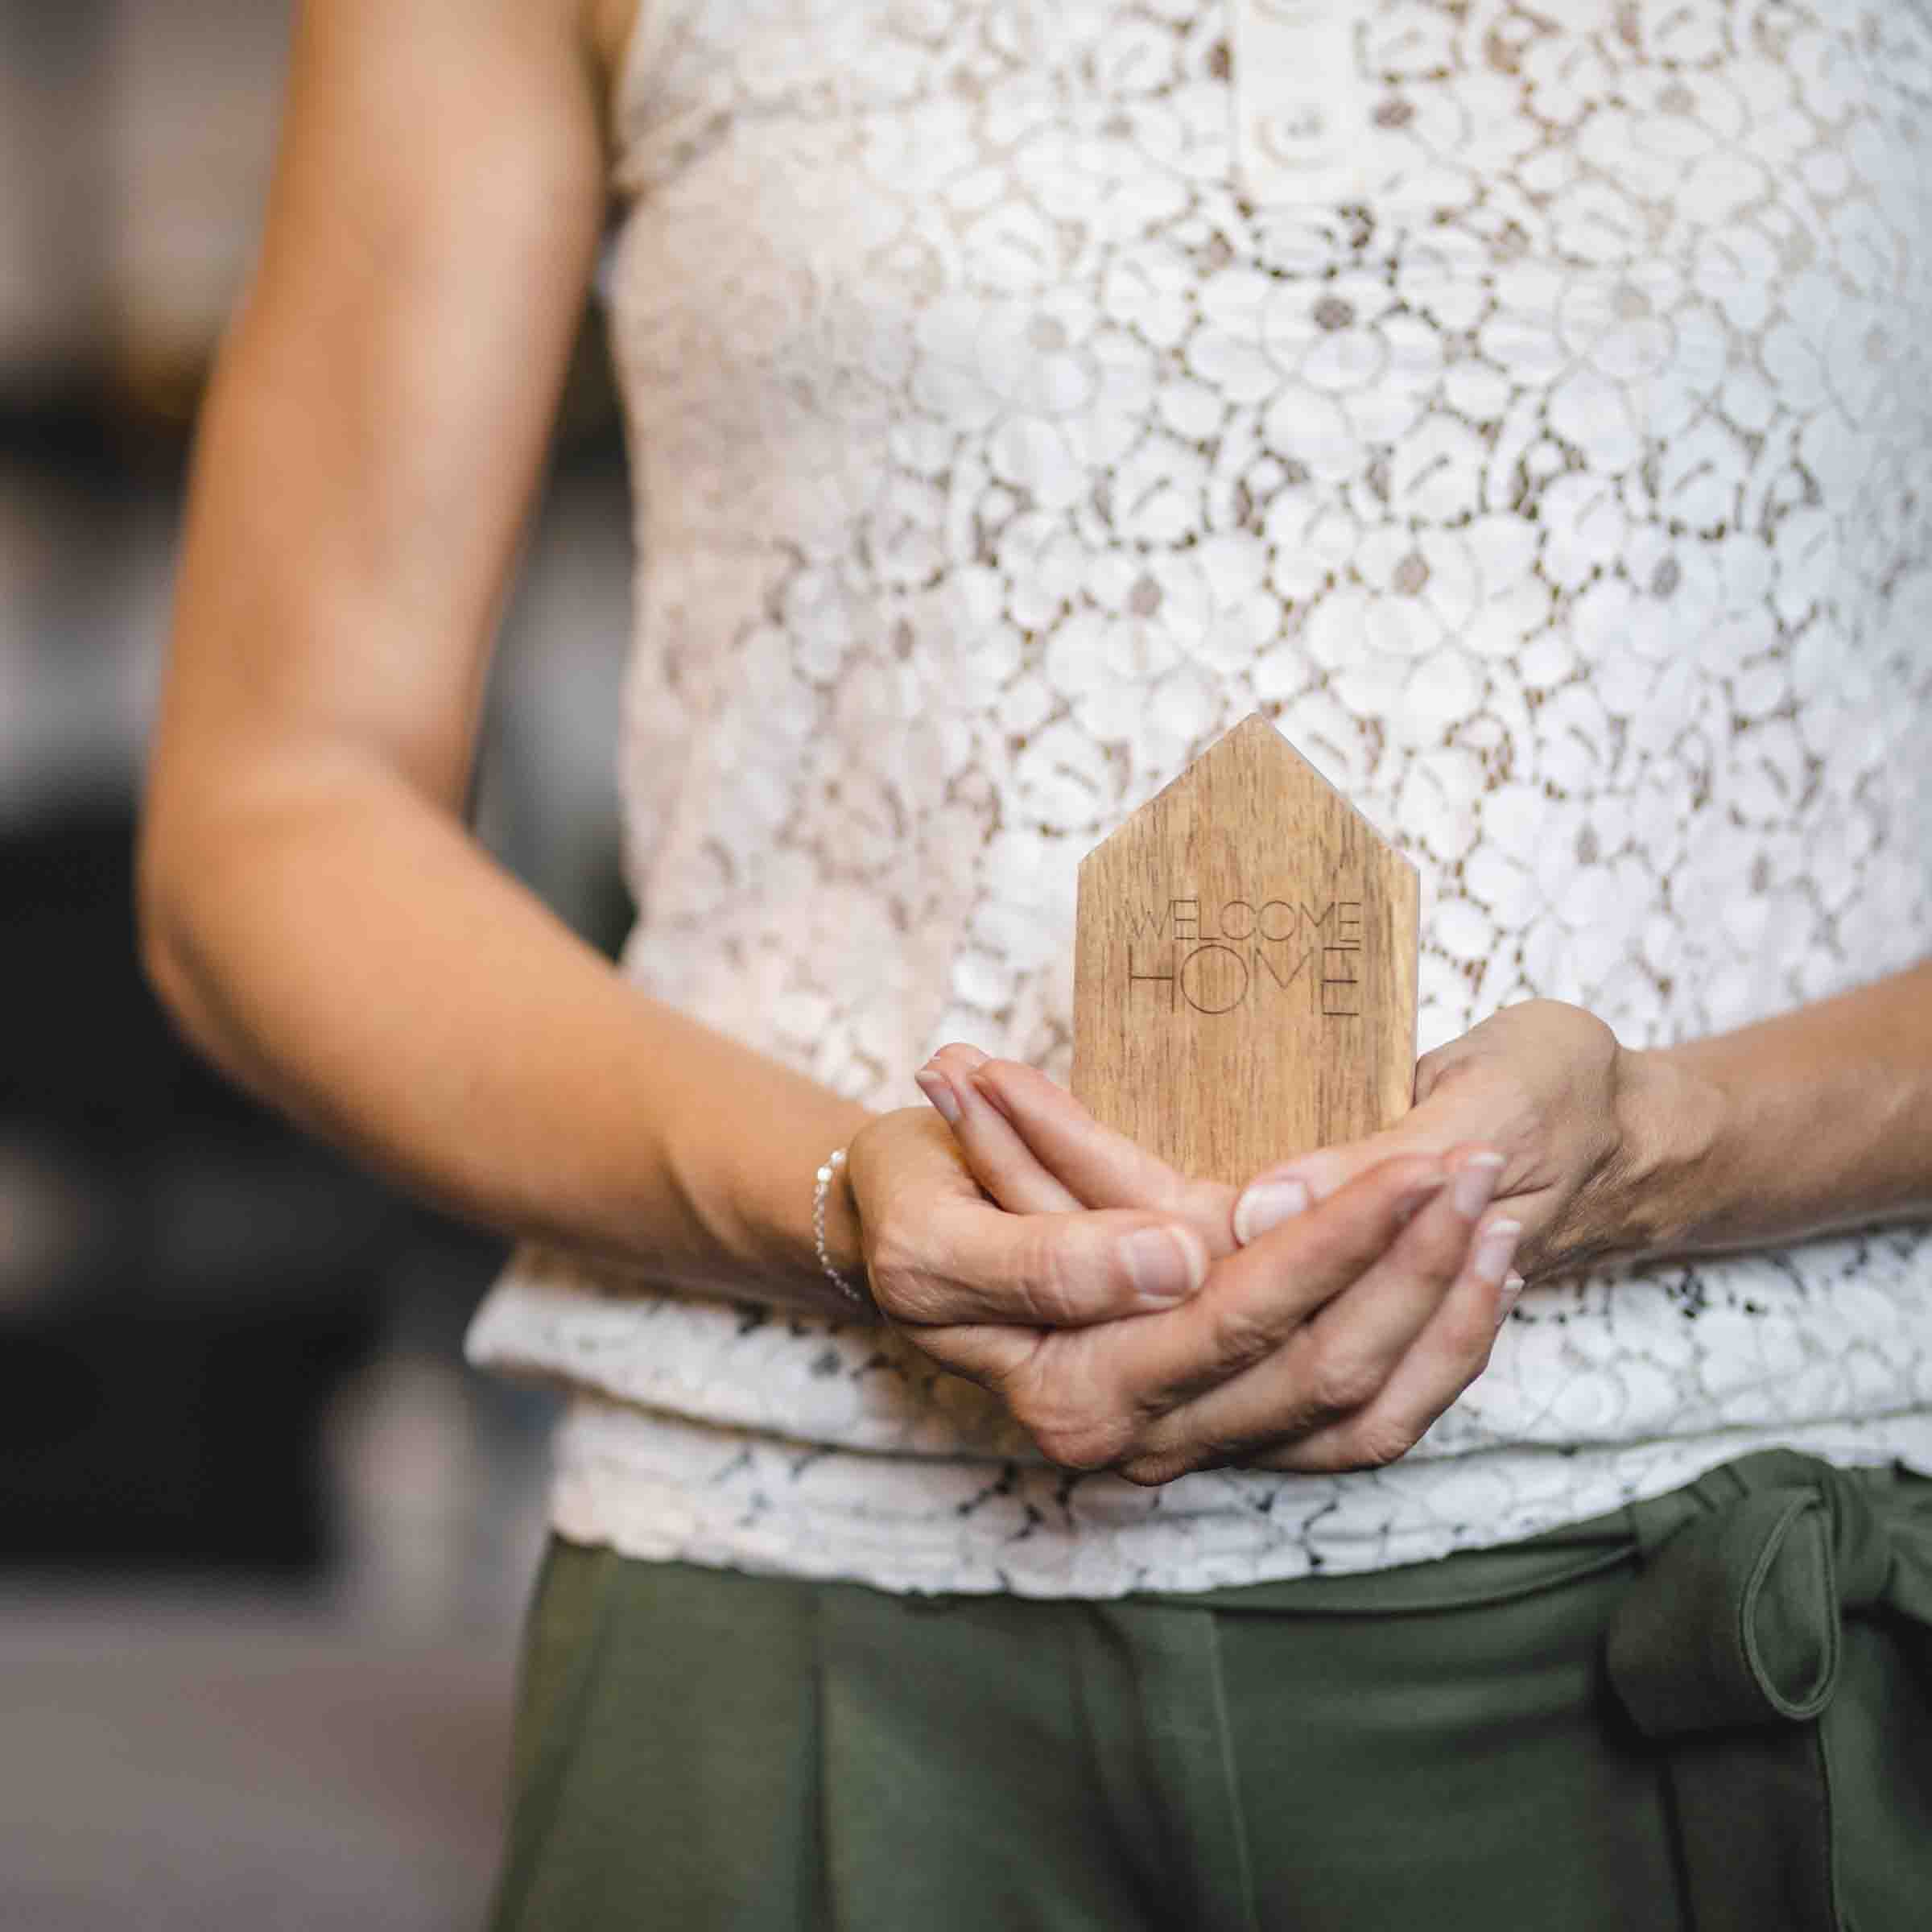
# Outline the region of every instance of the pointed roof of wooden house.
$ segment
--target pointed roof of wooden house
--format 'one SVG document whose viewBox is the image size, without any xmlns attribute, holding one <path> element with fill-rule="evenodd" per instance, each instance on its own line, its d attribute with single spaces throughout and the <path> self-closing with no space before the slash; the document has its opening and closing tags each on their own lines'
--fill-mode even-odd
<svg viewBox="0 0 1932 1932">
<path fill-rule="evenodd" d="M 1413 861 L 1389 842 L 1377 828 L 1279 729 L 1263 711 L 1257 709 L 1245 715 L 1172 778 L 1133 810 L 1079 862 L 1083 869 L 1129 831 L 1145 814 L 1172 807 L 1218 772 L 1223 775 L 1236 762 L 1269 774 L 1272 782 L 1292 792 L 1297 790 L 1308 800 L 1307 810 L 1339 809 L 1356 822 L 1364 834 L 1386 851 L 1391 858 L 1414 872 Z"/>
</svg>

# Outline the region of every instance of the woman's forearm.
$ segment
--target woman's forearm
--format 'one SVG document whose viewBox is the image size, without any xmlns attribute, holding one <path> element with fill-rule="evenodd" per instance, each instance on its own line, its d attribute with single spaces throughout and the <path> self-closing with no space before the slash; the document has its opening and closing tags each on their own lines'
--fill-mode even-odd
<svg viewBox="0 0 1932 1932">
<path fill-rule="evenodd" d="M 504 1231 L 619 1257 L 676 1285 L 825 1309 L 848 1306 L 816 1265 L 810 1224 L 815 1166 L 869 1112 L 633 988 L 481 852 L 456 817 L 515 546 L 543 457 L 606 212 L 605 93 L 579 0 L 504 6 L 337 0 L 299 10 L 281 137 L 258 258 L 225 340 L 196 436 L 173 632 L 143 816 L 138 881 L 143 956 L 155 986 L 187 1033 L 229 1072 L 305 1125 L 457 1213 Z M 843 1265 L 858 1258 L 847 1197 L 835 1192 L 827 1233 Z M 434 125 L 443 166 L 420 165 L 423 126 Z"/>
<path fill-rule="evenodd" d="M 161 819 L 145 829 L 142 890 L 143 947 L 151 979 L 186 1033 L 229 1073 L 312 1130 L 468 1220 L 643 1266 L 695 1292 L 741 1295 L 823 1311 L 851 1309 L 817 1265 L 811 1227 L 814 1170 L 871 1112 L 637 989 L 488 857 L 452 819 L 376 761 L 348 753 L 283 764 L 195 824 Z M 832 1191 L 828 1241 L 841 1266 L 857 1266 L 857 1231 L 842 1190 Z"/>
<path fill-rule="evenodd" d="M 1932 1217 L 1932 960 L 1854 989 L 1725 1034 L 1630 1055 L 1631 1207 L 1620 1249 L 1631 1255 L 1763 1245 L 1874 1222 Z"/>
</svg>

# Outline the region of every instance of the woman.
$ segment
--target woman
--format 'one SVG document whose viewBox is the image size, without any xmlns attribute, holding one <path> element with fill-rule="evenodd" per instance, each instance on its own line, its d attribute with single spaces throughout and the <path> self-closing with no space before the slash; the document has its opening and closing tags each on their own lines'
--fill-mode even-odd
<svg viewBox="0 0 1932 1932">
<path fill-rule="evenodd" d="M 477 1360 L 565 1382 L 551 1548 L 531 1617 L 500 1926 L 1395 1926 L 1905 1925 L 1927 1885 L 1929 1686 L 1907 1660 L 1932 1608 L 1925 1478 L 1932 1470 L 1932 794 L 1912 739 L 1932 682 L 1926 96 L 1932 37 L 1916 6 L 1407 4 L 1289 10 L 1265 0 L 670 0 L 341 1 L 304 9 L 262 253 L 205 411 L 141 860 L 149 970 L 187 1030 L 240 1080 L 431 1197 L 523 1238 L 471 1334 Z M 1395 1129 L 1222 1189 L 1104 1133 L 1066 1094 L 1076 861 L 1232 723 L 1257 705 L 1418 863 L 1426 883 L 1417 1104 Z M 490 636 L 610 187 L 624 201 L 607 281 L 638 492 L 640 638 L 621 728 L 629 873 L 643 914 L 613 972 L 484 859 L 458 823 Z"/>
</svg>

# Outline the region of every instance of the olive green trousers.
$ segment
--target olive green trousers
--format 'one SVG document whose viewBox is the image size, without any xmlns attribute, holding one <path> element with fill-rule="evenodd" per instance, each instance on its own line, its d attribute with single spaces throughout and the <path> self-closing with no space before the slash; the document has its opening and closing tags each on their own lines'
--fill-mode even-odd
<svg viewBox="0 0 1932 1932">
<path fill-rule="evenodd" d="M 1932 1929 L 1932 1480 L 1897 1468 L 1850 1471 L 1779 1449 L 1744 1456 L 1675 1492 L 1513 1545 L 1394 1570 L 1203 1593 L 1093 1600 L 914 1595 L 624 1558 L 552 1540 L 526 1636 L 509 1835 L 492 1922 L 496 1932 L 658 1928 L 722 1932 L 1141 1932 L 1353 1931 L 1629 1932 Z"/>
</svg>

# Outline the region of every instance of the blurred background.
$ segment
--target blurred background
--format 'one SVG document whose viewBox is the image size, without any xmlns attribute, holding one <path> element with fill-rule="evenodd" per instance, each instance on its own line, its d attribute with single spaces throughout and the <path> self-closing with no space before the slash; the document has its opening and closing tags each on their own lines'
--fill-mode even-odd
<svg viewBox="0 0 1932 1932">
<path fill-rule="evenodd" d="M 0 925 L 6 964 L 0 1124 L 0 1925 L 38 1932 L 476 1926 L 488 1893 L 500 1821 L 518 1624 L 541 1542 L 547 1397 L 469 1372 L 459 1340 L 504 1246 L 403 1200 L 229 1091 L 184 1050 L 149 996 L 133 956 L 130 836 L 163 647 L 188 437 L 219 329 L 251 254 L 273 140 L 287 22 L 282 0 L 0 0 Z M 626 634 L 630 551 L 621 446 L 595 315 L 588 318 L 517 600 L 499 647 L 477 798 L 480 836 L 580 932 L 614 953 L 629 915 L 617 870 L 612 720 Z"/>
</svg>

